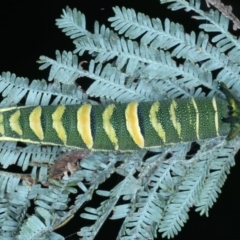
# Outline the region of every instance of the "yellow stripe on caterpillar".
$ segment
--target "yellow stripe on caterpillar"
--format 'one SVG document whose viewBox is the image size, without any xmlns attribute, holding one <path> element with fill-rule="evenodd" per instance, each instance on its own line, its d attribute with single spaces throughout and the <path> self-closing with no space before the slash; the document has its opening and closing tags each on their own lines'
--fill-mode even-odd
<svg viewBox="0 0 240 240">
<path fill-rule="evenodd" d="M 137 147 L 143 148 L 144 146 L 144 137 L 142 136 L 139 124 L 138 116 L 137 112 L 138 104 L 137 102 L 132 102 L 127 105 L 125 112 L 126 123 L 127 129 L 134 142 L 139 146 Z"/>
<path fill-rule="evenodd" d="M 191 101 L 194 107 L 196 115 L 196 128 L 195 126 L 196 130 L 196 136 L 198 140 L 200 139 L 199 130 L 200 123 L 199 120 L 199 113 L 197 105 L 194 99 L 195 98 L 191 98 Z"/>
<path fill-rule="evenodd" d="M 219 121 L 218 110 L 217 106 L 216 99 L 214 96 L 212 99 L 212 103 L 215 113 L 215 123 L 216 133 L 218 137 L 219 135 Z"/>
<path fill-rule="evenodd" d="M 21 114 L 20 110 L 18 110 L 12 114 L 9 119 L 10 126 L 11 130 L 15 132 L 19 135 L 22 135 L 22 129 L 20 125 L 19 119 Z"/>
<path fill-rule="evenodd" d="M 39 105 L 38 107 L 34 108 L 29 116 L 29 125 L 32 130 L 39 139 L 42 140 L 44 139 L 44 135 L 42 127 L 41 119 L 42 109 Z"/>
<path fill-rule="evenodd" d="M 4 135 L 4 131 L 5 133 L 4 128 L 3 115 L 4 114 L 0 113 L 0 134 L 3 135 Z"/>
<path fill-rule="evenodd" d="M 177 104 L 175 100 L 172 100 L 172 103 L 171 103 L 169 111 L 170 111 L 171 120 L 173 124 L 173 125 L 177 132 L 180 139 L 181 139 L 182 136 L 181 131 L 181 123 L 178 121 L 177 116 Z"/>
<path fill-rule="evenodd" d="M 115 106 L 114 104 L 109 104 L 111 105 L 107 106 L 102 115 L 103 119 L 103 127 L 110 140 L 114 145 L 114 149 L 117 150 L 119 149 L 118 140 L 116 134 L 116 132 L 111 122 L 111 119 Z"/>
<path fill-rule="evenodd" d="M 91 149 L 93 145 L 93 140 L 91 130 L 91 117 L 90 119 L 91 110 L 92 106 L 88 104 L 85 104 L 81 106 L 77 112 L 77 128 L 80 135 L 86 145 L 88 149 Z"/>
<path fill-rule="evenodd" d="M 160 103 L 158 102 L 154 102 L 151 107 L 150 109 L 150 113 L 149 115 L 150 121 L 153 127 L 157 133 L 158 135 L 161 139 L 163 143 L 166 143 L 166 134 L 161 123 L 159 121 L 158 123 L 158 118 L 157 114 L 159 110 L 160 106 Z"/>
<path fill-rule="evenodd" d="M 55 130 L 57 133 L 58 137 L 62 140 L 65 145 L 67 140 L 67 135 L 65 130 L 63 126 L 62 120 L 62 116 L 63 116 L 65 110 L 65 106 L 61 105 L 62 106 L 58 106 L 54 113 L 52 115 L 52 126 Z"/>
</svg>

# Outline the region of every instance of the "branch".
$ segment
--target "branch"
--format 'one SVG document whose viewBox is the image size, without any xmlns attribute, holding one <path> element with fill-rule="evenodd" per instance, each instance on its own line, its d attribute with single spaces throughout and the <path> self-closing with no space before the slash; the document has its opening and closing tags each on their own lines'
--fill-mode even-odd
<svg viewBox="0 0 240 240">
<path fill-rule="evenodd" d="M 219 11 L 233 22 L 233 29 L 235 30 L 240 29 L 240 22 L 238 18 L 232 13 L 232 8 L 229 4 L 229 6 L 225 6 L 222 2 L 221 4 L 221 0 L 206 0 L 206 3 L 209 8 L 211 3 L 211 5 L 212 5 L 219 10 Z"/>
</svg>

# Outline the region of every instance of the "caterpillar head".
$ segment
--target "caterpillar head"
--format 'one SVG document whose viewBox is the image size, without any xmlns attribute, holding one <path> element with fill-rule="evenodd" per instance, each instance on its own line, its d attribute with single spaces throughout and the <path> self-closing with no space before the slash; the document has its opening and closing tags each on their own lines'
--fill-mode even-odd
<svg viewBox="0 0 240 240">
<path fill-rule="evenodd" d="M 228 113 L 228 117 L 221 117 L 221 120 L 226 123 L 230 123 L 231 128 L 229 133 L 226 139 L 229 140 L 233 139 L 240 131 L 240 101 L 237 99 L 235 97 L 228 87 L 227 87 L 225 83 L 221 82 L 218 85 L 218 89 L 222 91 L 226 97 L 227 100 L 229 105 L 228 107 L 229 111 Z"/>
</svg>

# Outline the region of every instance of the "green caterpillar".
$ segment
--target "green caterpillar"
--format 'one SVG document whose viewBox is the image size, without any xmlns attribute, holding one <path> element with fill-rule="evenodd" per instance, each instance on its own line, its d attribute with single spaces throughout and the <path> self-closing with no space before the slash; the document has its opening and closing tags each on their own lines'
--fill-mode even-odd
<svg viewBox="0 0 240 240">
<path fill-rule="evenodd" d="M 66 146 L 66 147 L 102 151 L 131 151 L 143 148 L 149 149 L 180 142 L 185 142 L 228 135 L 227 139 L 231 139 L 236 136 L 240 129 L 240 119 L 239 102 L 235 99 L 227 87 L 222 82 L 219 87 L 225 95 L 227 100 L 215 97 L 209 98 L 200 98 L 178 99 L 160 101 L 143 103 L 133 102 L 126 104 L 112 104 L 104 106 L 95 106 L 87 104 L 79 105 L 69 105 L 51 106 L 13 107 L 0 109 L 0 141 L 17 141 L 29 143 Z"/>
</svg>

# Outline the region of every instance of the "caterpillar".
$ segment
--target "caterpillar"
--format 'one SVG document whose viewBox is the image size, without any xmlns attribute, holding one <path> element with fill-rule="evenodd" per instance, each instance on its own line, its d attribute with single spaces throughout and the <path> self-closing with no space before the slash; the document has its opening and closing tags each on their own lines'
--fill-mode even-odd
<svg viewBox="0 0 240 240">
<path fill-rule="evenodd" d="M 226 100 L 218 97 L 204 98 L 198 98 L 176 99 L 151 102 L 132 102 L 125 104 L 93 105 L 88 104 L 76 105 L 42 106 L 25 106 L 4 108 L 0 109 L 0 141 L 18 141 L 28 143 L 38 144 L 57 145 L 80 149 L 88 149 L 94 151 L 132 151 L 144 148 L 149 149 L 156 148 L 164 145 L 210 138 L 227 135 L 229 140 L 236 136 L 240 128 L 240 120 L 239 101 L 235 99 L 233 95 L 224 83 L 220 83 L 218 87 L 225 94 Z"/>
</svg>

